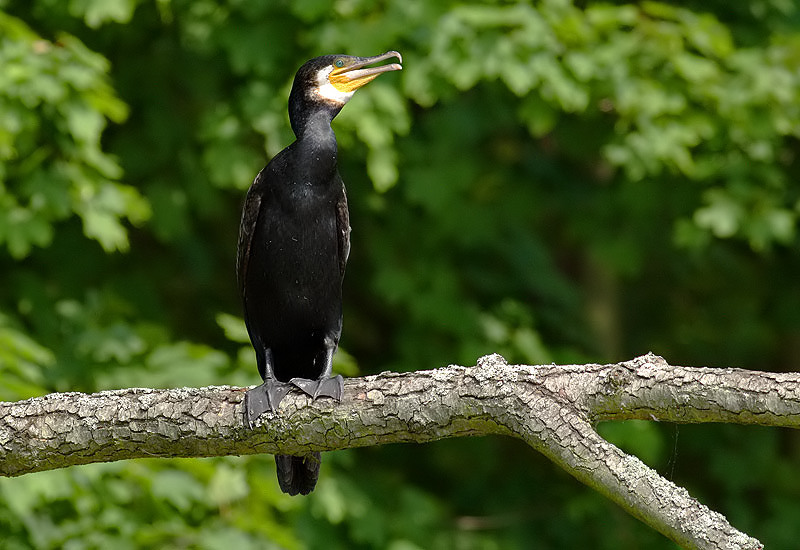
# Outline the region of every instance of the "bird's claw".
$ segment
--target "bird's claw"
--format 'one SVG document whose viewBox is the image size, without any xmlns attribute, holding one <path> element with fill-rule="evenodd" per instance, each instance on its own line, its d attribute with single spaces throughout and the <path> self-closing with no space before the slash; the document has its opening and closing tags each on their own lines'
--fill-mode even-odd
<svg viewBox="0 0 800 550">
<path fill-rule="evenodd" d="M 314 400 L 321 396 L 330 397 L 340 403 L 343 393 L 343 379 L 341 375 L 337 375 L 333 377 L 312 380 L 301 378 L 293 378 L 288 382 L 301 390 L 308 395 Z"/>
<path fill-rule="evenodd" d="M 252 429 L 257 418 L 267 411 L 276 412 L 282 400 L 293 386 L 299 389 L 309 396 L 314 400 L 321 396 L 330 397 L 340 403 L 343 393 L 343 379 L 340 374 L 333 377 L 318 379 L 293 378 L 288 382 L 280 382 L 270 377 L 262 384 L 247 391 L 244 400 L 244 409 L 245 423 L 248 428 Z"/>
<path fill-rule="evenodd" d="M 278 381 L 273 378 L 267 378 L 264 383 L 247 391 L 245 395 L 244 404 L 245 425 L 252 430 L 255 420 L 267 411 L 276 412 L 280 403 L 290 389 L 290 384 Z"/>
</svg>

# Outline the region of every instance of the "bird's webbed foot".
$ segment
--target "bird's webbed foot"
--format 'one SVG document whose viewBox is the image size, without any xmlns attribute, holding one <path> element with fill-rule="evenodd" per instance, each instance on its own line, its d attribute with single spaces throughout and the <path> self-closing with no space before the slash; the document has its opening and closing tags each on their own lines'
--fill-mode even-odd
<svg viewBox="0 0 800 550">
<path fill-rule="evenodd" d="M 317 379 L 292 378 L 289 383 L 300 389 L 314 400 L 318 397 L 322 396 L 331 397 L 340 403 L 343 393 L 343 379 L 341 375 L 337 375 L 332 377 L 325 377 Z"/>
<path fill-rule="evenodd" d="M 280 403 L 291 388 L 291 383 L 281 382 L 272 377 L 268 378 L 260 385 L 247 391 L 245 395 L 244 405 L 245 407 L 245 421 L 248 428 L 252 429 L 255 420 L 265 412 L 269 410 L 273 412 L 276 412 Z"/>
</svg>

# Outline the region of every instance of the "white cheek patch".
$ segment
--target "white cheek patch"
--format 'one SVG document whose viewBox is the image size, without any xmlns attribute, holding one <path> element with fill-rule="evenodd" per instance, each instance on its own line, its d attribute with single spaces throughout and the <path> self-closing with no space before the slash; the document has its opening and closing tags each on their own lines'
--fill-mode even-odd
<svg viewBox="0 0 800 550">
<path fill-rule="evenodd" d="M 329 67 L 319 71 L 317 74 L 317 86 L 313 89 L 312 93 L 320 98 L 343 105 L 347 103 L 352 97 L 356 91 L 346 92 L 338 91 L 335 86 L 328 80 L 328 76 L 333 69 Z"/>
</svg>

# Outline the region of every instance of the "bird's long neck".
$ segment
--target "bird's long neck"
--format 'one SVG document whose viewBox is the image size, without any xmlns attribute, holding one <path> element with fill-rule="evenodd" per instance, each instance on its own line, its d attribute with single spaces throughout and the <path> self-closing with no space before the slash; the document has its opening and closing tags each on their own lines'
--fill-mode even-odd
<svg viewBox="0 0 800 550">
<path fill-rule="evenodd" d="M 326 146 L 331 147 L 335 150 L 336 146 L 336 139 L 335 134 L 331 126 L 333 115 L 327 110 L 320 109 L 312 112 L 304 119 L 302 124 L 297 126 L 297 128 L 293 127 L 298 141 L 302 141 L 308 143 L 315 143 L 322 147 Z"/>
<path fill-rule="evenodd" d="M 298 158 L 305 159 L 304 166 L 299 167 L 300 173 L 305 174 L 304 178 L 313 183 L 321 183 L 329 181 L 337 169 L 337 146 L 336 137 L 331 125 L 333 116 L 329 110 L 319 109 L 306 114 L 301 124 L 293 127 L 297 133 L 297 139 L 294 146 L 298 152 Z"/>
<path fill-rule="evenodd" d="M 336 115 L 341 111 L 343 104 L 338 104 L 312 101 L 307 97 L 303 95 L 302 88 L 295 83 L 290 94 L 288 107 L 290 123 L 295 136 L 300 140 L 309 128 L 310 125 L 318 129 L 330 128 L 331 122 Z"/>
</svg>

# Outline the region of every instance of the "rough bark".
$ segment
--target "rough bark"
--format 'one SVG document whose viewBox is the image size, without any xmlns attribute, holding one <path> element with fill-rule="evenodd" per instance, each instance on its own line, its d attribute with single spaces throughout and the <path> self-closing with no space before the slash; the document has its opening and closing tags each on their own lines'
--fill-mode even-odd
<svg viewBox="0 0 800 550">
<path fill-rule="evenodd" d="M 550 366 L 509 366 L 498 354 L 481 358 L 475 367 L 456 366 L 401 374 L 389 373 L 346 380 L 343 402 L 321 399 L 314 402 L 294 392 L 284 400 L 277 414 L 263 414 L 252 432 L 243 426 L 242 401 L 246 388 L 221 387 L 168 389 L 125 389 L 92 394 L 70 393 L 52 394 L 15 403 L 0 403 L 0 475 L 11 476 L 80 464 L 143 457 L 196 457 L 266 453 L 298 454 L 399 442 L 424 442 L 452 437 L 499 434 L 520 438 L 581 481 L 594 488 L 649 525 L 686 548 L 711 549 L 761 549 L 762 543 L 734 529 L 723 516 L 709 509 L 649 467 L 601 438 L 592 426 L 600 420 L 649 419 L 676 422 L 724 422 L 800 428 L 800 373 L 769 373 L 732 369 L 674 367 L 651 354 L 623 363 L 608 365 Z"/>
</svg>

